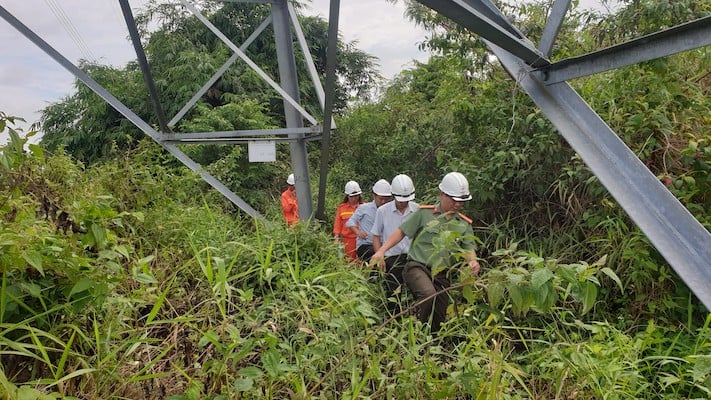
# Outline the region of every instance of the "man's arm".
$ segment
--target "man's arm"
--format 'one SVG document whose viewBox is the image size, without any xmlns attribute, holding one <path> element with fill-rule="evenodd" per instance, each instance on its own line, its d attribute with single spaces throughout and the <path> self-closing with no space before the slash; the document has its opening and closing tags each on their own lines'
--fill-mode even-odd
<svg viewBox="0 0 711 400">
<path fill-rule="evenodd" d="M 358 228 L 360 228 L 360 223 L 365 216 L 365 213 L 363 212 L 360 206 L 348 220 L 345 225 L 350 231 L 358 237 L 364 239 L 368 236 L 367 232 L 362 231 Z"/>
<path fill-rule="evenodd" d="M 361 231 L 359 228 L 359 226 L 348 226 L 347 224 L 348 229 L 352 232 L 357 236 L 363 239 L 367 238 L 368 234 L 366 231 Z"/>
<path fill-rule="evenodd" d="M 289 201 L 289 199 L 282 195 L 281 198 L 281 204 L 282 208 L 285 213 L 289 213 L 292 212 L 295 205 Z"/>
<path fill-rule="evenodd" d="M 343 224 L 344 224 L 340 216 L 341 207 L 339 206 L 336 211 L 335 217 L 334 220 L 334 224 L 333 233 L 336 241 L 338 241 L 341 235 Z"/>
<path fill-rule="evenodd" d="M 398 227 L 390 236 L 386 241 L 375 253 L 371 258 L 371 261 L 375 261 L 380 268 L 383 269 L 385 268 L 385 263 L 384 256 L 385 252 L 399 243 L 405 236 L 404 232 Z"/>
<path fill-rule="evenodd" d="M 380 249 L 382 245 L 381 242 L 380 235 L 373 235 L 373 243 L 374 251 L 376 251 L 376 252 Z"/>
</svg>

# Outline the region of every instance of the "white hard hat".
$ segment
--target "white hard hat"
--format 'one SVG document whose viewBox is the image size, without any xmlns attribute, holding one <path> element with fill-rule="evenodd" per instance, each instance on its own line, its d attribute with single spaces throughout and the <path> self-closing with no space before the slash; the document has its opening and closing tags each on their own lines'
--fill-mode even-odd
<svg viewBox="0 0 711 400">
<path fill-rule="evenodd" d="M 289 175 L 286 181 L 288 185 L 294 185 L 295 183 L 295 178 L 293 173 Z"/>
<path fill-rule="evenodd" d="M 469 190 L 468 180 L 459 172 L 451 172 L 446 174 L 439 185 L 439 189 L 444 193 L 456 201 L 467 201 L 472 199 Z"/>
<path fill-rule="evenodd" d="M 391 196 L 391 186 L 386 180 L 382 179 L 381 179 L 375 183 L 372 189 L 374 194 L 381 196 Z"/>
<path fill-rule="evenodd" d="M 401 202 L 414 200 L 415 196 L 415 190 L 414 185 L 410 177 L 404 174 L 399 174 L 393 178 L 391 186 L 391 190 L 392 194 L 396 200 Z"/>
<path fill-rule="evenodd" d="M 344 193 L 347 195 L 352 196 L 356 196 L 361 194 L 362 192 L 360 187 L 358 183 L 354 181 L 350 181 L 346 183 Z"/>
</svg>

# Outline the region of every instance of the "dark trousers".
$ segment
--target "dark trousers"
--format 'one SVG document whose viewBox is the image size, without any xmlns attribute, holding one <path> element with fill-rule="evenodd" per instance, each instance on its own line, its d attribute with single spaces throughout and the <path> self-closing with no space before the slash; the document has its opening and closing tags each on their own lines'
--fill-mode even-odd
<svg viewBox="0 0 711 400">
<path fill-rule="evenodd" d="M 363 260 L 366 264 L 370 263 L 372 255 L 375 253 L 374 248 L 372 244 L 366 244 L 360 246 L 356 248 L 356 253 L 359 259 Z"/>
<path fill-rule="evenodd" d="M 391 299 L 394 297 L 397 290 L 403 283 L 403 272 L 407 258 L 407 254 L 400 254 L 398 255 L 390 256 L 385 258 L 386 269 L 385 272 L 384 281 L 386 293 L 386 298 L 388 299 L 388 303 L 387 307 L 391 314 L 396 314 L 401 311 L 399 302 L 395 299 Z"/>
<path fill-rule="evenodd" d="M 433 278 L 429 267 L 421 263 L 414 261 L 408 261 L 405 266 L 403 273 L 403 278 L 409 290 L 413 292 L 417 301 L 430 297 L 419 305 L 418 319 L 423 322 L 431 320 L 431 331 L 435 332 L 439 331 L 441 324 L 446 318 L 446 313 L 449 302 L 449 297 L 448 293 L 434 294 L 450 286 L 450 282 L 444 273 L 440 273 Z"/>
</svg>

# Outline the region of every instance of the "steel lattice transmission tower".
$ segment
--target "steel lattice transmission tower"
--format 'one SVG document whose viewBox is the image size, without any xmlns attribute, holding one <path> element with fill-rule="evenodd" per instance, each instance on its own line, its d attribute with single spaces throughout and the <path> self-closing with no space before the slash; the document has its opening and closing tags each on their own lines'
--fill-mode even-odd
<svg viewBox="0 0 711 400">
<path fill-rule="evenodd" d="M 555 62 L 548 57 L 571 2 L 571 0 L 554 0 L 540 43 L 537 47 L 504 16 L 490 0 L 417 0 L 483 38 L 490 49 L 596 176 L 707 308 L 711 310 L 711 235 L 650 171 L 567 82 L 569 80 L 706 46 L 711 45 L 711 17 L 704 17 L 608 48 Z M 233 51 L 234 55 L 170 121 L 164 116 L 127 0 L 119 0 L 160 124 L 160 132 L 154 129 L 12 15 L 0 5 L 0 16 L 82 81 L 138 127 L 248 214 L 257 217 L 259 213 L 214 178 L 175 146 L 179 143 L 244 143 L 251 140 L 281 140 L 290 142 L 292 168 L 296 176 L 296 183 L 301 219 L 314 217 L 305 143 L 309 140 L 322 140 L 320 179 L 317 216 L 322 216 L 326 180 L 333 97 L 336 46 L 340 0 L 331 0 L 325 91 L 321 86 L 292 5 L 286 0 L 241 0 L 241 2 L 270 4 L 272 13 L 240 47 L 215 28 L 188 0 L 180 1 Z M 169 130 L 238 58 L 248 64 L 284 98 L 286 127 L 274 130 L 188 133 L 174 134 Z M 324 119 L 322 124 L 301 107 L 298 96 L 292 27 L 298 43 L 306 57 L 309 73 L 323 107 Z M 274 29 L 279 67 L 279 85 L 244 54 L 244 49 L 271 23 Z"/>
</svg>

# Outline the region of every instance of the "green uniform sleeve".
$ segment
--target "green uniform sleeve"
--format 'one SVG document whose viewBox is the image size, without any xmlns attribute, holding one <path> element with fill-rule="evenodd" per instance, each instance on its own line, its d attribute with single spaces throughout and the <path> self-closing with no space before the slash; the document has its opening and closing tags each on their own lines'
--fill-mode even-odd
<svg viewBox="0 0 711 400">
<path fill-rule="evenodd" d="M 425 211 L 420 209 L 408 217 L 400 226 L 400 228 L 407 237 L 411 239 L 414 239 L 421 226 L 422 216 Z"/>
</svg>

